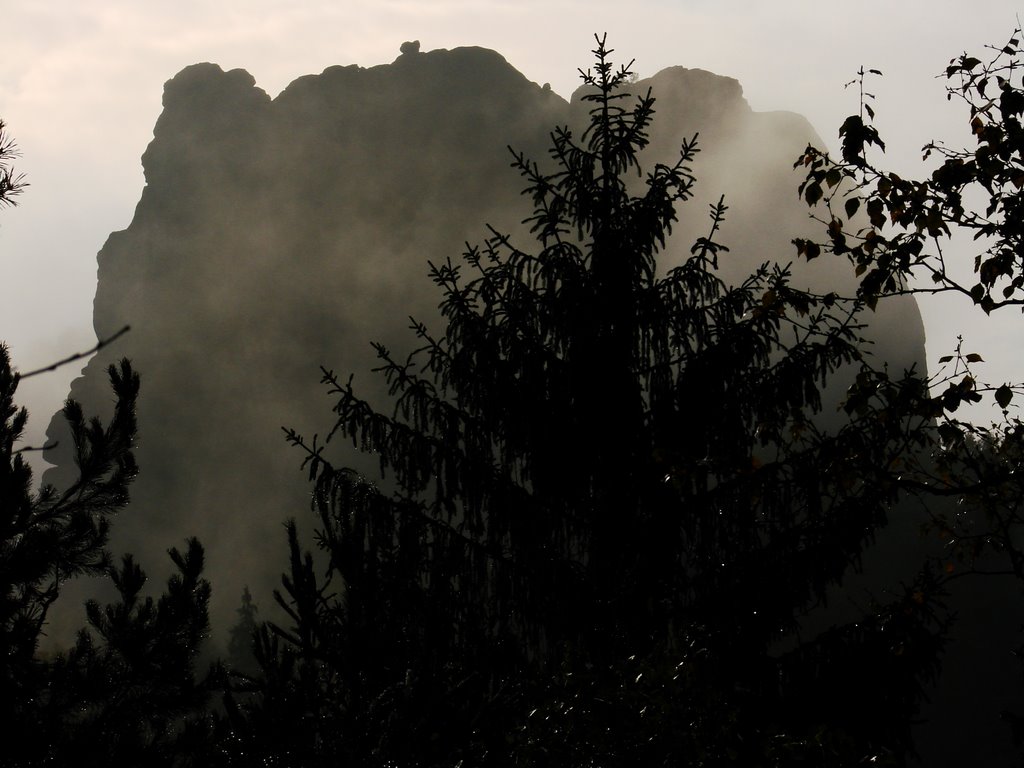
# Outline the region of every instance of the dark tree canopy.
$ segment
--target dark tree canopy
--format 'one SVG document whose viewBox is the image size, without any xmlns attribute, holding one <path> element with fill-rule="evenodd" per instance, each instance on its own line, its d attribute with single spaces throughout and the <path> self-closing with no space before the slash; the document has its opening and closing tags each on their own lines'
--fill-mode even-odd
<svg viewBox="0 0 1024 768">
<path fill-rule="evenodd" d="M 9 650 L 4 659 L 20 666 L 35 653 L 48 610 L 56 598 L 63 582 L 78 575 L 103 573 L 110 563 L 105 549 L 110 517 L 127 502 L 127 488 L 136 470 L 130 448 L 135 435 L 134 404 L 140 382 L 126 361 L 120 370 L 110 370 L 112 386 L 119 399 L 113 419 L 106 428 L 97 419 L 87 423 L 78 404 L 69 400 L 64 409 L 74 437 L 78 464 L 82 471 L 79 481 L 62 493 L 49 486 L 33 493 L 32 476 L 21 449 L 15 447 L 27 422 L 27 413 L 13 404 L 19 377 L 11 369 L 6 348 L 0 346 L 0 415 L 3 441 L 1 447 L 3 538 L 2 576 L 4 587 L 2 618 L 3 646 Z"/>
<path fill-rule="evenodd" d="M 917 434 L 900 409 L 924 384 L 912 375 L 879 388 L 833 430 L 821 427 L 822 391 L 839 372 L 875 375 L 859 345 L 861 302 L 796 290 L 785 268 L 765 264 L 736 286 L 717 276 L 726 205 L 712 205 L 710 234 L 695 243 L 688 258 L 658 278 L 657 257 L 693 187 L 697 137 L 684 143 L 675 165 L 640 166 L 655 103 L 650 93 L 632 96 L 629 67 L 614 68 L 600 39 L 594 69 L 583 74 L 591 118 L 582 133 L 559 127 L 552 133 L 551 171 L 513 151 L 513 166 L 525 180 L 535 249 L 525 250 L 497 231 L 456 261 L 430 265 L 447 325 L 440 336 L 413 320 L 416 349 L 406 358 L 376 347 L 394 402 L 391 412 L 376 411 L 348 382 L 325 370 L 337 417 L 326 441 L 343 436 L 381 460 L 375 480 L 331 464 L 321 441 L 288 434 L 306 453 L 326 578 L 289 528 L 292 562 L 280 599 L 291 625 L 261 632 L 256 650 L 263 672 L 232 709 L 237 737 L 255 755 L 282 762 L 429 765 L 480 764 L 625 765 L 696 761 L 708 764 L 878 759 L 905 755 L 921 682 L 935 667 L 938 622 L 928 583 L 913 585 L 855 623 L 812 637 L 799 636 L 800 617 L 841 580 L 885 521 L 896 490 L 882 469 L 907 450 Z"/>
<path fill-rule="evenodd" d="M 140 380 L 127 361 L 109 371 L 116 400 L 113 418 L 105 426 L 97 419 L 86 420 L 78 403 L 68 400 L 64 410 L 74 439 L 79 479 L 61 493 L 49 485 L 34 491 L 23 448 L 16 447 L 28 415 L 12 404 L 19 377 L 11 369 L 6 348 L 0 346 L 0 650 L 0 718 L 16 737 L 6 739 L 0 764 L 14 766 L 61 765 L 180 765 L 189 755 L 204 755 L 210 750 L 208 701 L 221 676 L 216 666 L 204 677 L 195 676 L 198 654 L 208 631 L 209 584 L 202 579 L 203 551 L 197 540 L 189 540 L 187 552 L 169 551 L 178 573 L 169 579 L 166 593 L 157 599 L 141 595 L 147 577 L 129 554 L 114 568 L 106 545 L 112 517 L 128 504 L 128 485 L 137 471 L 131 449 L 136 433 L 134 410 Z M 89 627 L 80 631 L 75 646 L 66 652 L 39 653 L 49 610 L 70 578 L 107 574 L 113 582 L 120 600 L 104 607 L 93 599 L 85 606 Z"/>
<path fill-rule="evenodd" d="M 1017 29 L 1005 45 L 991 46 L 987 61 L 965 53 L 951 60 L 945 70 L 948 99 L 963 102 L 968 107 L 967 122 L 975 145 L 960 149 L 932 141 L 923 148 L 924 161 L 934 166 L 923 179 L 905 178 L 884 168 L 874 155 L 886 146 L 873 125 L 872 95 L 864 93 L 865 78 L 882 74 L 876 70 L 860 71 L 861 110 L 847 119 L 840 130 L 841 158 L 809 146 L 796 165 L 807 169 L 800 191 L 828 231 L 825 242 L 794 241 L 799 253 L 809 259 L 828 254 L 850 261 L 861 280 L 858 293 L 871 305 L 905 293 L 923 297 L 940 293 L 960 295 L 987 314 L 1024 303 L 1024 103 L 1020 49 L 1021 31 Z M 933 417 L 928 430 L 931 449 L 902 467 L 894 479 L 907 489 L 926 496 L 954 498 L 974 506 L 976 514 L 950 514 L 940 504 L 932 521 L 950 545 L 958 579 L 984 553 L 992 551 L 1008 556 L 1002 572 L 1024 578 L 1024 558 L 1018 538 L 1023 525 L 1018 465 L 1024 430 L 1012 404 L 1024 387 L 1020 382 L 984 383 L 973 368 L 984 359 L 964 348 L 962 338 L 954 352 L 938 359 L 940 369 L 916 403 L 908 403 L 909 410 Z M 960 269 L 949 253 L 953 237 L 966 235 L 974 245 L 970 272 Z M 994 402 L 1003 412 L 1002 422 L 985 428 L 986 418 L 971 417 L 969 406 Z"/>
<path fill-rule="evenodd" d="M 840 130 L 840 157 L 810 146 L 796 164 L 807 172 L 800 191 L 826 229 L 822 242 L 795 240 L 798 252 L 807 258 L 834 257 L 851 262 L 860 279 L 859 296 L 872 306 L 909 293 L 923 300 L 938 293 L 958 298 L 988 314 L 1024 305 L 1024 88 L 1020 29 L 1014 30 L 1005 44 L 990 46 L 980 57 L 963 52 L 945 67 L 947 98 L 966 107 L 967 145 L 961 148 L 933 141 L 923 147 L 923 174 L 916 179 L 887 170 L 882 157 L 886 145 L 875 127 L 873 97 L 864 90 L 866 81 L 883 73 L 861 68 L 856 81 L 861 91 L 860 112 L 847 118 Z M 1019 606 L 1024 579 L 1024 488 L 1021 484 L 1024 430 L 1017 408 L 1024 382 L 984 382 L 981 355 L 970 350 L 961 337 L 952 353 L 940 357 L 929 388 L 906 403 L 905 412 L 931 416 L 921 434 L 927 449 L 907 456 L 892 472 L 892 482 L 917 498 L 927 514 L 926 533 L 943 544 L 931 562 L 939 587 L 986 605 L 990 616 L 972 626 L 954 628 L 970 634 L 967 641 L 954 637 L 953 649 L 979 646 L 991 657 L 1024 659 L 1020 636 Z M 1024 743 L 1024 699 L 1018 670 L 1009 665 L 999 675 L 1014 674 L 1016 692 L 1004 698 L 1000 714 L 1018 751 Z M 989 659 L 949 658 L 953 664 L 972 664 L 973 675 L 993 675 Z M 976 756 L 992 746 L 973 734 Z M 885 384 L 879 376 L 859 391 L 866 394 Z M 988 681 L 989 688 L 1010 687 L 1003 681 Z"/>
<path fill-rule="evenodd" d="M 127 362 L 109 371 L 117 405 L 107 425 L 66 404 L 80 476 L 64 491 L 33 488 L 19 441 L 27 416 L 13 404 L 18 378 L 0 346 L 0 561 L 1 720 L 22 734 L 0 757 L 2 764 L 374 766 L 904 765 L 914 752 L 912 729 L 950 627 L 946 588 L 964 576 L 1002 574 L 1024 580 L 1020 473 L 1024 430 L 1010 409 L 1022 385 L 981 386 L 970 370 L 979 357 L 960 348 L 933 379 L 876 365 L 861 334 L 867 312 L 895 294 L 960 292 L 987 313 L 1022 302 L 1020 209 L 1023 97 L 1016 35 L 986 63 L 965 54 L 949 64 L 950 95 L 967 100 L 976 149 L 928 148 L 941 162 L 926 181 L 907 180 L 875 166 L 867 149 L 883 146 L 868 102 L 841 127 L 841 160 L 810 147 L 798 162 L 808 173 L 799 193 L 823 215 L 824 242 L 795 241 L 802 257 L 848 257 L 861 282 L 857 297 L 812 293 L 793 284 L 788 269 L 767 262 L 740 281 L 723 280 L 728 226 L 724 199 L 711 206 L 709 231 L 679 264 L 658 263 L 697 182 L 698 136 L 684 142 L 674 164 L 643 165 L 655 103 L 598 38 L 594 68 L 582 74 L 589 117 L 582 129 L 556 127 L 545 163 L 511 150 L 527 204 L 528 245 L 494 229 L 461 257 L 429 265 L 445 326 L 440 333 L 413 319 L 411 354 L 375 346 L 392 401 L 386 411 L 360 395 L 353 381 L 324 370 L 335 416 L 325 440 L 287 430 L 313 485 L 317 553 L 305 552 L 294 521 L 287 526 L 290 562 L 277 600 L 287 619 L 262 625 L 247 590 L 232 639 L 224 707 L 210 707 L 210 694 L 226 686 L 221 667 L 197 675 L 210 595 L 199 541 L 169 552 L 176 569 L 159 597 L 145 595 L 145 573 L 129 554 L 113 566 L 106 545 L 111 516 L 127 504 L 139 379 Z M 914 579 L 868 599 L 851 621 L 821 610 L 909 495 L 923 501 L 944 556 L 923 559 Z M 108 575 L 118 593 L 113 603 L 87 602 L 87 625 L 72 649 L 46 658 L 37 653 L 48 610 L 68 577 L 91 573 Z M 957 229 L 979 235 L 975 281 L 959 282 L 942 254 L 946 236 Z M 380 461 L 372 477 L 335 463 L 332 441 L 345 439 Z M 958 417 L 959 409 L 989 396 L 1004 410 L 1004 424 L 986 430 Z M 24 183 L 8 167 L 13 148 L 0 126 L 0 202 Z M 1024 712 L 1003 713 L 1017 735 L 1024 733 Z"/>
</svg>

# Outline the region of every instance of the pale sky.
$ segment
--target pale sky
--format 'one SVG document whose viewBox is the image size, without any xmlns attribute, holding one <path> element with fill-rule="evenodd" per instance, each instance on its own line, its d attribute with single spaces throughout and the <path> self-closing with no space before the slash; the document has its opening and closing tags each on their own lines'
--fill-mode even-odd
<svg viewBox="0 0 1024 768">
<path fill-rule="evenodd" d="M 296 78 L 336 64 L 370 66 L 394 61 L 404 40 L 419 39 L 424 50 L 472 45 L 495 49 L 527 77 L 568 97 L 579 81 L 575 68 L 589 66 L 594 32 L 608 32 L 610 45 L 644 77 L 675 64 L 738 78 L 754 110 L 791 110 L 805 115 L 833 149 L 841 120 L 857 108 L 856 92 L 842 88 L 861 64 L 883 70 L 885 77 L 874 84 L 879 127 L 889 146 L 887 166 L 906 175 L 924 175 L 919 150 L 930 138 L 943 138 L 961 146 L 969 140 L 963 106 L 947 103 L 938 73 L 959 53 L 1006 42 L 1017 22 L 1018 5 L 1008 0 L 981 0 L 968 9 L 962 0 L 774 0 L 770 2 L 730 0 L 585 0 L 216 0 L 89 0 L 7 0 L 3 7 L 5 57 L 0 76 L 0 115 L 22 151 L 19 167 L 30 183 L 17 208 L 0 210 L 0 338 L 10 346 L 16 367 L 24 372 L 95 344 L 91 321 L 97 254 L 110 232 L 128 227 L 144 183 L 140 159 L 161 109 L 162 84 L 190 63 L 211 61 L 226 69 L 245 68 L 272 97 Z M 1024 364 L 1017 342 L 1024 318 L 1011 312 L 988 320 L 963 303 L 923 301 L 931 364 L 950 350 L 959 331 L 988 362 L 978 371 L 995 382 L 1024 379 Z M 50 414 L 60 406 L 79 364 L 22 383 L 18 400 L 32 411 L 27 443 L 39 444 Z"/>
</svg>

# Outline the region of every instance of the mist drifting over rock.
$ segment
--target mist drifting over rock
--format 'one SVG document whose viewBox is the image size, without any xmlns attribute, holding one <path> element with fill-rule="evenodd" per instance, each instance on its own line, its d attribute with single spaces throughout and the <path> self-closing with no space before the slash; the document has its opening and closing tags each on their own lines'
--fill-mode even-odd
<svg viewBox="0 0 1024 768">
<path fill-rule="evenodd" d="M 508 145 L 546 166 L 550 130 L 560 124 L 583 125 L 587 109 L 578 92 L 569 102 L 523 76 L 495 52 L 475 47 L 422 52 L 418 43 L 406 43 L 394 63 L 370 68 L 336 66 L 296 80 L 272 100 L 247 72 L 202 63 L 186 68 L 167 83 L 153 140 L 143 156 L 146 184 L 129 228 L 111 235 L 99 254 L 94 324 L 99 339 L 130 323 L 133 331 L 90 361 L 69 392 L 92 413 L 109 407 L 106 367 L 126 355 L 142 375 L 137 459 L 141 469 L 130 508 L 113 523 L 112 550 L 134 552 L 156 584 L 166 569 L 166 549 L 195 534 L 206 547 L 215 638 L 223 639 L 246 584 L 267 609 L 287 558 L 283 521 L 293 517 L 310 530 L 309 488 L 299 454 L 282 439 L 283 424 L 309 435 L 331 428 L 331 400 L 320 383 L 320 365 L 354 377 L 360 392 L 377 405 L 387 402 L 384 383 L 373 375 L 372 339 L 403 355 L 414 347 L 408 315 L 439 329 L 436 291 L 427 276 L 427 262 L 458 258 L 467 243 L 481 243 L 491 225 L 528 249 L 534 246 L 521 222 L 532 211 L 510 162 Z M 737 80 L 677 66 L 634 84 L 636 95 L 651 88 L 658 101 L 646 164 L 675 162 L 682 140 L 700 132 L 695 198 L 679 209 L 680 222 L 660 261 L 663 268 L 679 263 L 708 226 L 707 209 L 723 195 L 731 211 L 719 239 L 731 250 L 720 258 L 724 274 L 738 281 L 764 261 L 794 262 L 793 237 L 818 237 L 820 230 L 795 192 L 801 177 L 791 165 L 807 144 L 824 145 L 805 119 L 790 113 L 758 113 L 750 110 Z M 924 367 L 924 331 L 916 305 L 910 298 L 879 308 L 871 332 L 877 356 L 895 368 Z M 794 283 L 850 293 L 856 284 L 845 265 L 822 261 L 794 265 Z M 58 466 L 44 479 L 62 486 L 71 465 L 66 430 L 57 415 L 47 436 L 60 445 L 47 456 Z M 352 454 L 342 461 L 370 469 L 374 458 Z"/>
</svg>

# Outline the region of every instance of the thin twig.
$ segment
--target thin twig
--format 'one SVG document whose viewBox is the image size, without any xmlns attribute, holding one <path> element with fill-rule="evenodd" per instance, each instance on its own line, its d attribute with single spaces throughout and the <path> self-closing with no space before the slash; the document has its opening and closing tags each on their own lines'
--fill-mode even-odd
<svg viewBox="0 0 1024 768">
<path fill-rule="evenodd" d="M 19 376 L 21 380 L 47 372 L 51 372 L 64 365 L 91 355 L 110 344 L 130 330 L 130 326 L 126 325 L 109 338 L 99 341 L 95 346 L 88 350 L 74 354 L 48 366 L 37 369 Z"/>
<path fill-rule="evenodd" d="M 32 446 L 26 446 L 15 450 L 11 453 L 16 454 L 30 452 L 43 452 L 54 449 L 59 444 L 56 440 L 51 442 L 48 442 L 41 446 L 34 447 Z"/>
</svg>

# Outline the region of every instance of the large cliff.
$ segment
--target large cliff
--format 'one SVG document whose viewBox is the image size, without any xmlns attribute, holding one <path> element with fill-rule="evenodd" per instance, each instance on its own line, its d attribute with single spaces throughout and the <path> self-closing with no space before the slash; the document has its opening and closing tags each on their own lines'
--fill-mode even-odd
<svg viewBox="0 0 1024 768">
<path fill-rule="evenodd" d="M 285 563 L 284 519 L 310 522 L 308 484 L 299 467 L 303 457 L 284 443 L 282 424 L 309 434 L 329 428 L 331 403 L 320 384 L 320 365 L 354 375 L 362 393 L 383 402 L 383 385 L 373 375 L 372 339 L 398 350 L 409 350 L 408 315 L 436 325 L 438 294 L 427 277 L 427 262 L 453 257 L 488 235 L 487 224 L 528 240 L 520 221 L 531 212 L 506 147 L 522 150 L 544 166 L 553 126 L 581 124 L 585 113 L 578 94 L 569 102 L 524 77 L 497 54 L 477 47 L 421 53 L 410 45 L 393 64 L 370 68 L 338 67 L 298 79 L 273 100 L 242 69 L 225 72 L 212 63 L 189 66 L 167 83 L 153 140 L 143 156 L 146 184 L 129 228 L 112 234 L 99 254 L 94 323 L 99 339 L 130 323 L 133 331 L 90 361 L 69 393 L 94 413 L 110 403 L 104 371 L 113 360 L 127 355 L 143 376 L 137 457 L 141 470 L 130 506 L 113 525 L 112 549 L 133 551 L 154 576 L 161 573 L 167 548 L 194 534 L 206 545 L 216 634 L 223 635 L 246 584 L 265 606 Z M 677 66 L 634 84 L 636 94 L 654 90 L 657 113 L 645 162 L 673 162 L 683 139 L 700 132 L 695 200 L 680 208 L 680 223 L 660 262 L 668 267 L 683 259 L 695 237 L 706 233 L 708 205 L 724 194 L 731 214 L 719 239 L 729 247 L 722 270 L 738 280 L 764 261 L 794 260 L 793 237 L 819 235 L 797 193 L 793 161 L 808 143 L 823 144 L 805 120 L 791 113 L 756 113 L 747 105 L 736 80 Z M 924 331 L 915 303 L 909 300 L 880 309 L 872 321 L 877 356 L 897 367 L 924 366 Z M 797 282 L 842 291 L 854 287 L 845 265 L 821 261 L 796 265 Z M 60 485 L 68 470 L 66 434 L 60 417 L 53 419 L 48 437 L 61 444 L 47 456 L 58 465 L 45 479 Z M 367 458 L 348 457 L 359 467 Z"/>
</svg>

